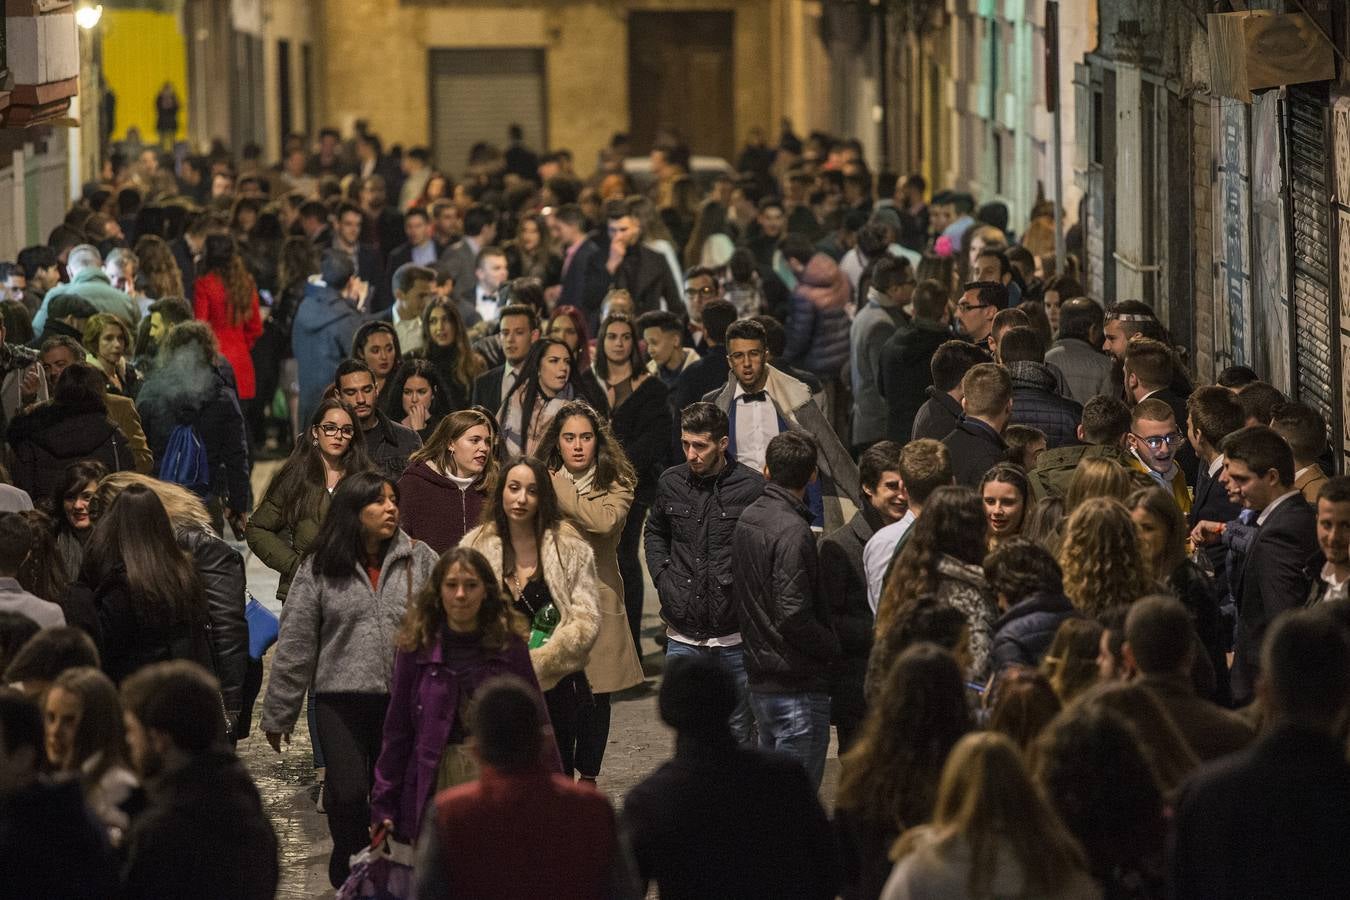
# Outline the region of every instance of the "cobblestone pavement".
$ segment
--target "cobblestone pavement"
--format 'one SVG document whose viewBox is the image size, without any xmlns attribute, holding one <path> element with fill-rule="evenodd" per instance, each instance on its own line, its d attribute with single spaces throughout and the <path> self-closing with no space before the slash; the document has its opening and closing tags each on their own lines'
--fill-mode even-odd
<svg viewBox="0 0 1350 900">
<path fill-rule="evenodd" d="M 277 896 L 281 900 L 334 896 L 327 877 L 327 861 L 331 847 L 325 818 L 315 810 L 317 790 L 305 717 L 301 715 L 289 746 L 279 755 L 273 752 L 257 727 L 261 706 L 260 695 L 250 736 L 239 743 L 238 752 L 256 781 L 280 843 L 281 880 Z M 662 655 L 653 638 L 659 629 L 655 591 L 644 571 L 647 601 L 643 623 L 644 669 L 648 676 L 644 686 L 614 697 L 611 730 L 599 786 L 619 808 L 624 794 L 671 755 L 674 735 L 660 721 L 656 706 Z M 248 553 L 248 583 L 252 595 L 279 612 L 275 598 L 276 576 Z M 832 741 L 821 797 L 832 804 L 838 773 L 835 745 Z M 259 496 L 276 464 L 261 464 L 254 470 L 255 496 Z M 270 674 L 270 651 L 266 661 Z"/>
</svg>

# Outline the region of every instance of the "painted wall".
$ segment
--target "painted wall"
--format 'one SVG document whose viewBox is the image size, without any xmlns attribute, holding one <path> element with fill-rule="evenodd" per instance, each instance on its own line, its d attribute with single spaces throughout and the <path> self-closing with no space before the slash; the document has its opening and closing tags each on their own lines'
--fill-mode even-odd
<svg viewBox="0 0 1350 900">
<path fill-rule="evenodd" d="M 172 83 L 180 101 L 177 139 L 187 138 L 188 129 L 187 47 L 177 17 L 170 13 L 137 9 L 118 10 L 105 8 L 100 28 L 103 35 L 102 53 L 104 79 L 116 94 L 116 114 L 112 132 L 114 139 L 124 138 L 129 127 L 137 127 L 146 143 L 156 140 L 155 98 L 165 81 Z"/>
<path fill-rule="evenodd" d="M 523 47 L 545 49 L 549 144 L 571 149 L 581 171 L 587 172 L 612 133 L 628 129 L 627 15 L 630 10 L 671 10 L 668 0 L 629 0 L 625 2 L 571 2 L 426 6 L 390 0 L 323 0 L 315 13 L 318 52 L 319 122 L 348 129 L 357 118 L 365 118 L 387 143 L 425 144 L 430 128 L 428 50 L 438 48 Z M 736 16 L 734 54 L 737 143 L 755 124 L 776 134 L 778 117 L 793 106 L 783 98 L 792 94 L 772 73 L 783 71 L 783 47 L 790 30 L 771 0 L 681 0 L 679 11 L 734 9 Z M 795 0 L 788 6 L 799 13 L 813 5 Z"/>
</svg>

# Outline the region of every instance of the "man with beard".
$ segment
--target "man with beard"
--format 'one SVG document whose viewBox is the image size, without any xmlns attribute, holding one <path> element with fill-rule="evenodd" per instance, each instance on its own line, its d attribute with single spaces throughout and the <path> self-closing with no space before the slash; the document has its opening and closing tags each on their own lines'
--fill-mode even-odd
<svg viewBox="0 0 1350 900">
<path fill-rule="evenodd" d="M 225 743 L 218 683 L 198 664 L 181 660 L 148 665 L 125 680 L 120 688 L 130 757 L 147 787 L 148 806 L 134 822 L 126 838 L 122 896 L 128 897 L 272 898 L 278 879 L 277 841 L 256 788 L 243 765 Z"/>
<path fill-rule="evenodd" d="M 396 481 L 407 468 L 409 456 L 421 447 L 421 439 L 414 430 L 390 420 L 377 407 L 377 394 L 374 375 L 368 365 L 362 361 L 349 359 L 342 362 L 336 372 L 334 382 L 337 399 L 348 409 L 363 430 L 367 451 L 376 465 Z"/>
</svg>

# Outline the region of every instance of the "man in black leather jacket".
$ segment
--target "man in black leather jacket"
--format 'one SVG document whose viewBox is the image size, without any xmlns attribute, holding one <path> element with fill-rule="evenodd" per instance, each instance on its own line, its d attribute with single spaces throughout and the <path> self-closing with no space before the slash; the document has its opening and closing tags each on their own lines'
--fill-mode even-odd
<svg viewBox="0 0 1350 900">
<path fill-rule="evenodd" d="M 661 617 L 666 626 L 668 658 L 701 655 L 717 658 L 735 677 L 741 698 L 731 720 L 733 732 L 742 745 L 750 743 L 752 731 L 742 644 L 733 599 L 732 536 L 741 512 L 761 495 L 765 485 L 761 475 L 728 455 L 728 418 L 715 404 L 700 401 L 687 405 L 681 415 L 681 441 L 686 461 L 663 472 L 645 529 L 645 550 L 648 567 L 660 597 Z"/>
</svg>

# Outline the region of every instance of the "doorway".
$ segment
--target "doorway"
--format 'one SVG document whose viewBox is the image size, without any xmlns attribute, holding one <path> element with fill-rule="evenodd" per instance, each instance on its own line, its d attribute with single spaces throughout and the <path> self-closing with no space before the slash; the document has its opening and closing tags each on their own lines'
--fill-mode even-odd
<svg viewBox="0 0 1350 900">
<path fill-rule="evenodd" d="M 630 141 L 635 153 L 648 153 L 659 135 L 670 130 L 681 136 L 693 153 L 718 156 L 732 162 L 736 151 L 733 50 L 735 21 L 733 12 L 632 12 L 629 16 L 629 77 Z"/>
</svg>

